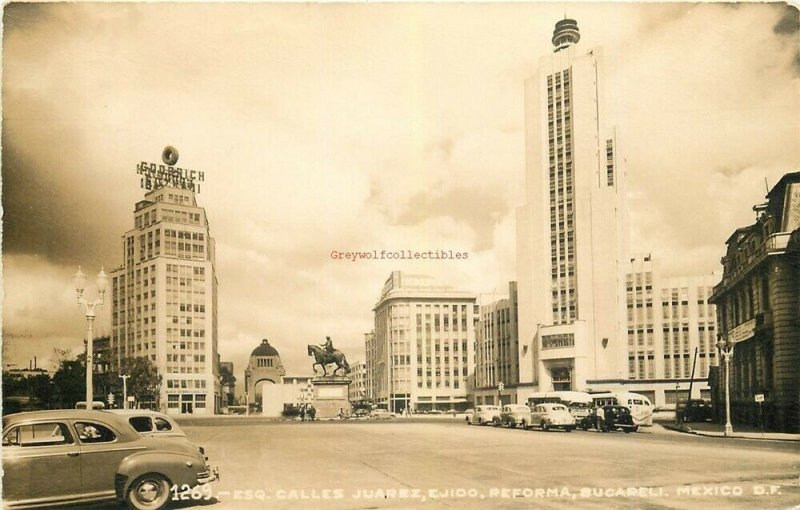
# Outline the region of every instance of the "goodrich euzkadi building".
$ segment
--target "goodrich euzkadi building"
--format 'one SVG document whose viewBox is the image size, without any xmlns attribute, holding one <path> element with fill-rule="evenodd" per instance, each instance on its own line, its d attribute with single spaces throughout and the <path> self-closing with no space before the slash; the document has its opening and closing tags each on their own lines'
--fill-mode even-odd
<svg viewBox="0 0 800 510">
<path fill-rule="evenodd" d="M 146 357 L 152 361 L 163 378 L 161 399 L 156 405 L 170 414 L 212 414 L 219 409 L 221 402 L 217 361 L 217 282 L 214 265 L 215 248 L 205 210 L 197 205 L 195 187 L 187 185 L 180 169 L 167 165 L 151 165 L 145 178 L 155 178 L 155 188 L 145 194 L 144 199 L 136 203 L 133 214 L 134 228 L 122 236 L 123 264 L 112 273 L 112 361 L 117 367 L 125 358 Z"/>
<path fill-rule="evenodd" d="M 584 48 L 579 44 L 580 36 L 576 20 L 566 19 L 557 22 L 552 40 L 553 52 L 541 58 L 536 73 L 525 82 L 526 150 L 526 203 L 517 211 L 520 384 L 524 390 L 585 390 L 592 380 L 625 378 L 628 372 L 625 315 L 626 222 L 624 161 L 616 130 L 606 125 L 604 116 L 602 52 L 600 48 Z"/>
</svg>

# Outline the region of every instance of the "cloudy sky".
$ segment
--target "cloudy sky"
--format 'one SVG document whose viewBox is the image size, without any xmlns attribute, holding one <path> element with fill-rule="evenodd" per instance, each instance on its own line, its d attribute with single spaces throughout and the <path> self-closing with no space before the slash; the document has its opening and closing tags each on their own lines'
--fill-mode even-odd
<svg viewBox="0 0 800 510">
<path fill-rule="evenodd" d="M 26 366 L 34 355 L 46 364 L 55 346 L 78 348 L 86 325 L 69 280 L 79 264 L 90 275 L 122 264 L 121 235 L 133 226 L 132 205 L 144 195 L 134 168 L 139 161 L 157 161 L 167 143 L 179 148 L 182 166 L 205 171 L 206 181 L 197 200 L 206 209 L 217 245 L 221 356 L 235 362 L 237 377 L 260 338 L 270 338 L 292 374 L 310 371 L 304 345 L 330 335 L 351 360 L 363 359 L 363 333 L 372 329 L 372 308 L 389 273 L 394 269 L 431 274 L 455 287 L 480 293 L 502 292 L 515 277 L 515 210 L 524 199 L 523 80 L 534 72 L 540 56 L 551 51 L 552 24 L 566 15 L 579 20 L 582 47 L 604 46 L 608 57 L 606 90 L 609 117 L 626 139 L 632 252 L 651 252 L 668 275 L 717 271 L 727 236 L 755 218 L 751 209 L 782 174 L 800 168 L 800 70 L 797 10 L 781 4 L 267 4 L 10 4 L 4 9 L 2 170 L 3 232 L 3 362 Z M 408 262 L 331 260 L 331 250 L 456 250 L 470 252 L 467 261 Z M 100 334 L 109 332 L 108 306 L 97 323 Z"/>
</svg>

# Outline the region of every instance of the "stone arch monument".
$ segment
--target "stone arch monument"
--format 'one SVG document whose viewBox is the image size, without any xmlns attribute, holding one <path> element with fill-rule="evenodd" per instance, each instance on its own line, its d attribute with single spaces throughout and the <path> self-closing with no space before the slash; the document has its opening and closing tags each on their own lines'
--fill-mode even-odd
<svg viewBox="0 0 800 510">
<path fill-rule="evenodd" d="M 263 339 L 260 345 L 252 351 L 245 373 L 245 384 L 249 402 L 262 402 L 262 414 L 266 416 L 280 416 L 283 410 L 282 378 L 286 373 L 278 351 L 271 345 L 267 339 Z"/>
</svg>

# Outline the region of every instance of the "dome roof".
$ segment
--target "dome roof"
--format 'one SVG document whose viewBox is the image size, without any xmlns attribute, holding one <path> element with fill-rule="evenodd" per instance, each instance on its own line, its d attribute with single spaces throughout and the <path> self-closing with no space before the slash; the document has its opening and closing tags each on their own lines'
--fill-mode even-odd
<svg viewBox="0 0 800 510">
<path fill-rule="evenodd" d="M 252 351 L 251 357 L 258 357 L 279 356 L 278 352 L 275 348 L 270 345 L 268 339 L 263 339 L 261 344 Z"/>
</svg>

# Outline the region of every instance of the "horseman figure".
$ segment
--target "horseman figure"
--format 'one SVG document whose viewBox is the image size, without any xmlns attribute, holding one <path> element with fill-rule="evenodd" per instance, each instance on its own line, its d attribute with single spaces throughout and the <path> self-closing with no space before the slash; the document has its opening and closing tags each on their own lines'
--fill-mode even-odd
<svg viewBox="0 0 800 510">
<path fill-rule="evenodd" d="M 334 349 L 331 338 L 327 335 L 325 343 L 319 345 L 313 344 L 308 344 L 308 355 L 315 357 L 315 362 L 311 367 L 316 373 L 316 365 L 322 366 L 323 372 L 323 376 L 327 376 L 327 365 L 336 364 L 337 368 L 333 372 L 334 376 L 340 368 L 346 374 L 350 372 L 350 368 L 345 356 L 340 350 Z"/>
</svg>

